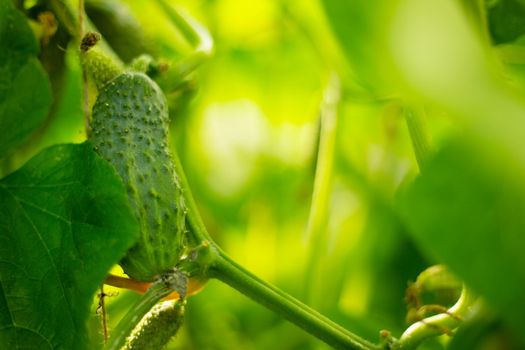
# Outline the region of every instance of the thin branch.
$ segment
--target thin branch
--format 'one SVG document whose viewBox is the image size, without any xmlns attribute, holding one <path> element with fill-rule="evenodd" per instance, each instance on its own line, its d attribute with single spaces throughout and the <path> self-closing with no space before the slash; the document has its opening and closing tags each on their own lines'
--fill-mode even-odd
<svg viewBox="0 0 525 350">
<path fill-rule="evenodd" d="M 78 17 L 79 23 L 79 36 L 81 39 L 84 35 L 84 0 L 79 0 L 79 7 L 78 11 L 79 11 Z"/>
<path fill-rule="evenodd" d="M 124 277 L 109 274 L 103 284 L 109 285 L 113 287 L 125 289 L 133 291 L 142 294 L 144 293 L 151 287 L 152 283 L 148 282 L 143 282 L 137 281 L 133 279 Z M 191 278 L 188 283 L 188 287 L 186 295 L 189 296 L 196 294 L 202 290 L 205 285 L 207 281 L 205 279 Z M 164 298 L 164 300 L 179 299 L 180 295 L 175 291 Z"/>
<path fill-rule="evenodd" d="M 180 32 L 185 39 L 191 46 L 193 51 L 185 56 L 181 61 L 176 64 L 175 71 L 182 77 L 186 76 L 195 70 L 212 56 L 214 48 L 214 44 L 213 39 L 208 31 L 205 27 L 178 8 L 174 7 L 165 0 L 156 0 L 157 3 L 171 22 Z"/>
<path fill-rule="evenodd" d="M 219 255 L 210 269 L 210 276 L 218 279 L 262 305 L 273 311 L 302 329 L 333 347 L 337 349 L 370 350 L 378 350 L 383 348 L 382 345 L 376 345 L 360 337 L 341 326 L 282 291 L 252 274 L 236 263 L 219 250 Z"/>
<path fill-rule="evenodd" d="M 86 136 L 89 138 L 90 132 L 89 118 L 90 114 L 89 107 L 89 90 L 88 79 L 86 69 L 82 64 L 82 82 L 83 100 L 83 104 L 84 124 Z M 84 0 L 79 0 L 78 18 L 79 24 L 79 38 L 83 38 L 84 34 Z"/>
<path fill-rule="evenodd" d="M 320 112 L 320 131 L 319 142 L 312 197 L 308 222 L 305 235 L 309 249 L 305 269 L 306 277 L 304 283 L 304 289 L 310 296 L 314 294 L 312 287 L 312 283 L 319 261 L 326 250 L 327 244 L 326 227 L 327 227 L 332 189 L 337 129 L 337 116 L 341 92 L 340 82 L 338 76 L 333 72 L 325 90 Z"/>
<path fill-rule="evenodd" d="M 211 278 L 215 278 L 227 284 L 250 298 L 256 302 L 275 312 L 316 337 L 337 348 L 367 350 L 383 349 L 382 345 L 375 345 L 347 330 L 281 290 L 255 276 L 236 263 L 212 241 L 200 216 L 185 175 L 179 160 L 175 155 L 174 162 L 179 176 L 188 210 L 188 220 L 194 240 L 201 242 L 202 253 L 196 254 L 189 254 L 189 256 L 195 255 L 194 273 L 188 273 L 191 282 L 193 276 Z"/>
<path fill-rule="evenodd" d="M 107 313 L 105 303 L 105 299 L 106 295 L 104 291 L 104 286 L 103 283 L 100 287 L 99 302 L 99 306 L 101 318 L 101 323 L 103 331 L 104 344 L 106 344 L 109 336 L 107 324 Z"/>
</svg>

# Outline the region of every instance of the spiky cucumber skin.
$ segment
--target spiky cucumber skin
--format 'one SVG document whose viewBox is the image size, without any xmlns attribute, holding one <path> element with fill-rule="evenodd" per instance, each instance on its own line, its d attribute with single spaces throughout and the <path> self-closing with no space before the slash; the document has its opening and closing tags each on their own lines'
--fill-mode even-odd
<svg viewBox="0 0 525 350">
<path fill-rule="evenodd" d="M 167 345 L 171 338 L 175 336 L 183 323 L 185 307 L 182 300 L 172 300 L 162 302 L 154 306 L 149 313 L 145 315 L 129 337 L 124 350 L 155 350 L 164 349 Z"/>
<path fill-rule="evenodd" d="M 139 223 L 140 229 L 140 238 L 120 263 L 126 273 L 132 278 L 142 281 L 151 281 L 159 274 L 175 266 L 184 250 L 185 244 L 185 222 L 186 210 L 181 188 L 168 146 L 169 119 L 166 98 L 156 83 L 143 73 L 130 72 L 123 73 L 106 83 L 100 91 L 93 108 L 90 137 L 97 152 L 114 166 L 127 188 L 129 203 Z"/>
</svg>

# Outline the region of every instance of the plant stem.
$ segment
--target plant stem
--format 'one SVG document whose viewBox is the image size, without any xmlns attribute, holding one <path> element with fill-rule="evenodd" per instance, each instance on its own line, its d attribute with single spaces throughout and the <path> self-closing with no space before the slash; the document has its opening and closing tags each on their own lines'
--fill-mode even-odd
<svg viewBox="0 0 525 350">
<path fill-rule="evenodd" d="M 86 135 L 89 139 L 90 133 L 90 123 L 89 116 L 90 118 L 89 101 L 89 90 L 88 79 L 86 69 L 83 65 L 81 65 L 82 73 L 82 92 L 84 120 L 84 126 Z M 84 24 L 84 17 L 85 13 L 84 8 L 84 0 L 79 0 L 78 16 L 79 28 L 79 37 L 81 38 L 85 35 Z M 105 334 L 105 340 L 107 340 L 106 332 Z"/>
<path fill-rule="evenodd" d="M 118 288 L 122 288 L 134 291 L 141 294 L 145 293 L 149 288 L 152 284 L 149 282 L 145 282 L 137 281 L 133 279 L 110 274 L 105 278 L 104 284 L 110 285 L 110 286 Z"/>
<path fill-rule="evenodd" d="M 405 331 L 397 342 L 394 348 L 396 350 L 405 350 L 416 349 L 423 340 L 433 336 L 442 335 L 446 329 L 446 331 L 450 331 L 458 327 L 461 322 L 469 311 L 477 298 L 468 287 L 464 285 L 459 300 L 451 308 L 447 310 L 447 313 L 443 313 L 429 317 L 412 325 Z"/>
<path fill-rule="evenodd" d="M 79 31 L 80 26 L 77 21 L 79 16 L 75 16 L 75 12 L 72 6 L 67 2 L 63 0 L 52 0 L 48 3 L 53 12 L 64 26 L 66 27 L 69 34 L 75 38 L 75 40 L 79 41 L 81 37 Z"/>
<path fill-rule="evenodd" d="M 176 25 L 184 37 L 196 51 L 202 51 L 208 54 L 210 54 L 213 48 L 213 42 L 210 35 L 206 29 L 197 22 L 186 15 L 182 15 L 179 10 L 174 8 L 164 0 L 157 0 L 158 5 L 163 9 L 166 15 L 172 23 Z"/>
<path fill-rule="evenodd" d="M 325 90 L 320 113 L 320 132 L 314 181 L 312 198 L 306 233 L 305 233 L 308 249 L 307 263 L 305 265 L 304 295 L 307 295 L 307 300 L 311 301 L 316 292 L 312 287 L 312 281 L 319 270 L 316 267 L 320 266 L 319 262 L 322 259 L 327 246 L 327 242 L 326 227 L 327 227 L 332 189 L 335 150 L 337 130 L 337 110 L 339 105 L 341 89 L 339 79 L 337 75 L 333 73 Z"/>
<path fill-rule="evenodd" d="M 350 332 L 334 322 L 275 287 L 255 276 L 236 263 L 219 249 L 217 249 L 218 255 L 208 272 L 210 277 L 218 279 L 262 305 L 273 311 L 334 348 L 341 349 L 370 350 L 381 348 L 377 345 L 373 344 Z"/>
<path fill-rule="evenodd" d="M 100 288 L 99 301 L 100 312 L 101 320 L 101 324 L 103 332 L 104 345 L 105 344 L 106 344 L 108 340 L 108 336 L 107 317 L 107 313 L 106 309 L 105 300 L 106 295 L 104 291 L 104 284 L 101 284 Z"/>
<path fill-rule="evenodd" d="M 246 270 L 231 259 L 214 243 L 207 231 L 198 211 L 181 164 L 176 154 L 173 154 L 174 162 L 181 185 L 184 190 L 183 194 L 188 210 L 188 217 L 189 229 L 194 243 L 201 244 L 201 249 L 208 252 L 208 258 L 203 259 L 205 266 L 195 269 L 203 275 L 199 277 L 214 278 L 220 280 L 258 303 L 275 312 L 319 339 L 336 348 L 343 349 L 366 350 L 379 350 L 383 347 L 369 342 L 354 334 L 272 285 L 262 280 Z"/>
<path fill-rule="evenodd" d="M 412 142 L 414 151 L 418 165 L 420 170 L 422 169 L 424 163 L 428 157 L 429 152 L 431 148 L 427 131 L 424 119 L 424 110 L 421 108 L 415 108 L 405 107 L 405 117 L 409 132 Z"/>
<path fill-rule="evenodd" d="M 175 8 L 165 0 L 156 0 L 157 4 L 161 7 L 167 17 L 177 28 L 191 46 L 193 50 L 190 54 L 186 55 L 181 61 L 177 63 L 175 69 L 180 76 L 185 76 L 192 72 L 204 62 L 212 55 L 214 44 L 211 36 L 205 27 L 189 16 L 185 14 L 180 10 Z"/>
<path fill-rule="evenodd" d="M 213 241 L 206 228 L 199 213 L 196 203 L 194 199 L 186 176 L 179 158 L 176 152 L 173 152 L 172 157 L 173 161 L 180 184 L 183 190 L 183 194 L 187 209 L 187 218 L 190 230 L 194 243 L 198 244 L 204 241 Z"/>
<path fill-rule="evenodd" d="M 145 293 L 152 284 L 151 282 L 142 282 L 129 278 L 122 277 L 110 274 L 105 278 L 104 284 L 114 287 L 119 288 L 127 289 L 141 294 Z M 195 294 L 199 292 L 204 286 L 206 282 L 205 280 L 201 280 L 197 279 L 190 279 L 188 283 L 187 289 L 186 296 L 190 296 Z M 165 300 L 180 299 L 180 294 L 176 291 L 174 291 L 170 294 L 163 299 Z"/>
</svg>

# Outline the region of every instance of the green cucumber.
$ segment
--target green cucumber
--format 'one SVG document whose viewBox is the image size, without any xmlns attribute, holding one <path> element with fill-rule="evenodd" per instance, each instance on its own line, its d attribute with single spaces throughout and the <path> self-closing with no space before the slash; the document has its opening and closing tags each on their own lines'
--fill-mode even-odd
<svg viewBox="0 0 525 350">
<path fill-rule="evenodd" d="M 185 302 L 180 300 L 168 300 L 155 305 L 143 318 L 136 327 L 128 338 L 124 350 L 153 350 L 164 349 L 172 338 L 176 335 L 183 323 L 184 317 Z"/>
<path fill-rule="evenodd" d="M 186 244 L 186 208 L 177 174 L 168 145 L 169 133 L 169 119 L 166 98 L 156 83 L 143 73 L 135 72 L 124 72 L 99 85 L 99 94 L 93 107 L 90 137 L 97 152 L 114 166 L 127 188 L 129 202 L 140 225 L 140 239 L 128 252 L 120 263 L 124 270 L 131 278 L 141 281 L 152 281 L 158 275 L 176 266 L 185 250 Z"/>
</svg>

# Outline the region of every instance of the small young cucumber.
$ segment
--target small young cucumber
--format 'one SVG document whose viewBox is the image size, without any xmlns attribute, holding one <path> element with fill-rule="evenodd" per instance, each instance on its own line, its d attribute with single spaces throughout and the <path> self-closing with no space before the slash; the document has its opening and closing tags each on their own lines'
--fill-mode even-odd
<svg viewBox="0 0 525 350">
<path fill-rule="evenodd" d="M 176 335 L 183 323 L 185 306 L 185 301 L 179 300 L 172 300 L 162 302 L 154 306 L 148 314 L 146 314 L 128 338 L 124 350 L 153 350 L 164 349 L 172 338 Z"/>
<path fill-rule="evenodd" d="M 99 90 L 99 94 L 93 108 L 90 137 L 97 152 L 113 165 L 127 187 L 129 201 L 140 226 L 140 238 L 120 263 L 124 270 L 131 278 L 141 281 L 152 281 L 155 276 L 175 266 L 184 252 L 186 244 L 186 209 L 181 188 L 168 146 L 168 135 L 169 121 L 166 98 L 156 83 L 143 73 L 133 72 L 124 72 L 105 83 Z"/>
</svg>

